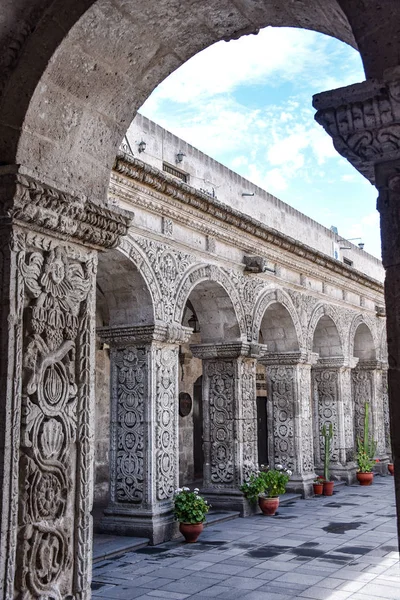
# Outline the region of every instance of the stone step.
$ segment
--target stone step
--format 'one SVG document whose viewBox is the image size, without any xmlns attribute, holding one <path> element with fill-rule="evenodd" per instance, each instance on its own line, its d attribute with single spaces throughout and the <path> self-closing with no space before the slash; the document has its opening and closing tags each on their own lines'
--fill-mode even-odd
<svg viewBox="0 0 400 600">
<path fill-rule="evenodd" d="M 211 511 L 206 515 L 206 526 L 208 526 L 238 518 L 239 518 L 240 514 L 239 512 L 235 511 L 209 510 Z"/>
<path fill-rule="evenodd" d="M 134 551 L 147 546 L 149 543 L 149 539 L 145 538 L 124 536 L 120 536 L 96 533 L 93 534 L 93 564 L 125 553 L 129 551 Z"/>
<path fill-rule="evenodd" d="M 279 497 L 279 502 L 280 506 L 283 506 L 288 504 L 296 500 L 302 499 L 302 498 L 301 494 L 295 493 L 285 493 Z"/>
</svg>

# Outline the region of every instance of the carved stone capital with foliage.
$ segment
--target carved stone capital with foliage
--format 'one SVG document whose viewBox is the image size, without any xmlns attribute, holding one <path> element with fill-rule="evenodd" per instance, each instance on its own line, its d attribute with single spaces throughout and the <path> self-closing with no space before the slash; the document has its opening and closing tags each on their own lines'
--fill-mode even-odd
<svg viewBox="0 0 400 600">
<path fill-rule="evenodd" d="M 313 105 L 317 110 L 315 118 L 324 128 L 332 138 L 336 150 L 343 156 L 361 173 L 372 183 L 375 183 L 375 164 L 400 158 L 400 72 L 392 74 L 393 79 L 384 81 L 370 80 L 343 88 L 315 95 L 313 99 Z"/>
</svg>

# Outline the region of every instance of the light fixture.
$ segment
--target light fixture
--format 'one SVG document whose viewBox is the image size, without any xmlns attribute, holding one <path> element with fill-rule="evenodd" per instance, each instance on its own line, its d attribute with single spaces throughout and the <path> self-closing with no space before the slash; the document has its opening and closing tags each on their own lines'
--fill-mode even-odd
<svg viewBox="0 0 400 600">
<path fill-rule="evenodd" d="M 188 325 L 193 329 L 193 333 L 198 333 L 200 330 L 199 323 L 197 317 L 195 313 L 193 313 L 191 317 L 188 320 Z"/>
<path fill-rule="evenodd" d="M 246 196 L 253 197 L 255 195 L 254 192 L 250 193 L 246 192 L 242 192 L 242 197 Z"/>
<path fill-rule="evenodd" d="M 362 250 L 364 249 L 364 245 L 365 245 L 363 242 L 359 242 L 358 245 L 359 249 Z"/>
<path fill-rule="evenodd" d="M 141 140 L 138 144 L 138 149 L 139 153 L 141 153 L 145 151 L 146 147 L 146 142 L 143 140 Z"/>
<path fill-rule="evenodd" d="M 177 163 L 181 163 L 183 161 L 183 157 L 186 156 L 182 151 L 181 151 L 176 154 L 176 161 Z"/>
</svg>

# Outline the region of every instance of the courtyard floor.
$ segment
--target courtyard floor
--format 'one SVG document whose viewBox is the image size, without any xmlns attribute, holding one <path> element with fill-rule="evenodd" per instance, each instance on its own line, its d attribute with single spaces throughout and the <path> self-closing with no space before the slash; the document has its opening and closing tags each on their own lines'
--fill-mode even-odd
<svg viewBox="0 0 400 600">
<path fill-rule="evenodd" d="M 196 544 L 186 544 L 180 539 L 154 547 L 146 547 L 93 565 L 93 599 L 144 600 L 159 598 L 165 600 L 204 599 L 285 600 L 300 598 L 328 600 L 400 600 L 400 575 L 395 516 L 394 485 L 393 478 L 376 476 L 373 486 L 367 487 L 355 486 L 343 487 L 332 497 L 297 500 L 282 508 L 275 517 L 257 516 L 220 523 L 206 528 Z"/>
</svg>

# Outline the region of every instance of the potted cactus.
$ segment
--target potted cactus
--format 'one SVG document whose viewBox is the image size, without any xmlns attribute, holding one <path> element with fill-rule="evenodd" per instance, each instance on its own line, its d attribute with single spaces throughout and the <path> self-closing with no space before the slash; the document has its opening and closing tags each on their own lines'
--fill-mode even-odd
<svg viewBox="0 0 400 600">
<path fill-rule="evenodd" d="M 369 431 L 369 404 L 367 401 L 365 404 L 364 429 L 364 434 L 362 438 L 358 436 L 357 441 L 357 462 L 358 464 L 357 479 L 361 485 L 370 485 L 373 481 L 373 474 L 372 470 L 375 463 L 374 457 L 377 445 L 376 441 L 370 440 Z"/>
<path fill-rule="evenodd" d="M 328 429 L 325 423 L 322 428 L 322 436 L 324 440 L 324 471 L 323 496 L 329 496 L 333 495 L 334 482 L 330 480 L 330 472 L 329 468 L 331 452 L 331 443 L 333 436 L 333 430 L 332 423 L 330 423 Z"/>
</svg>

